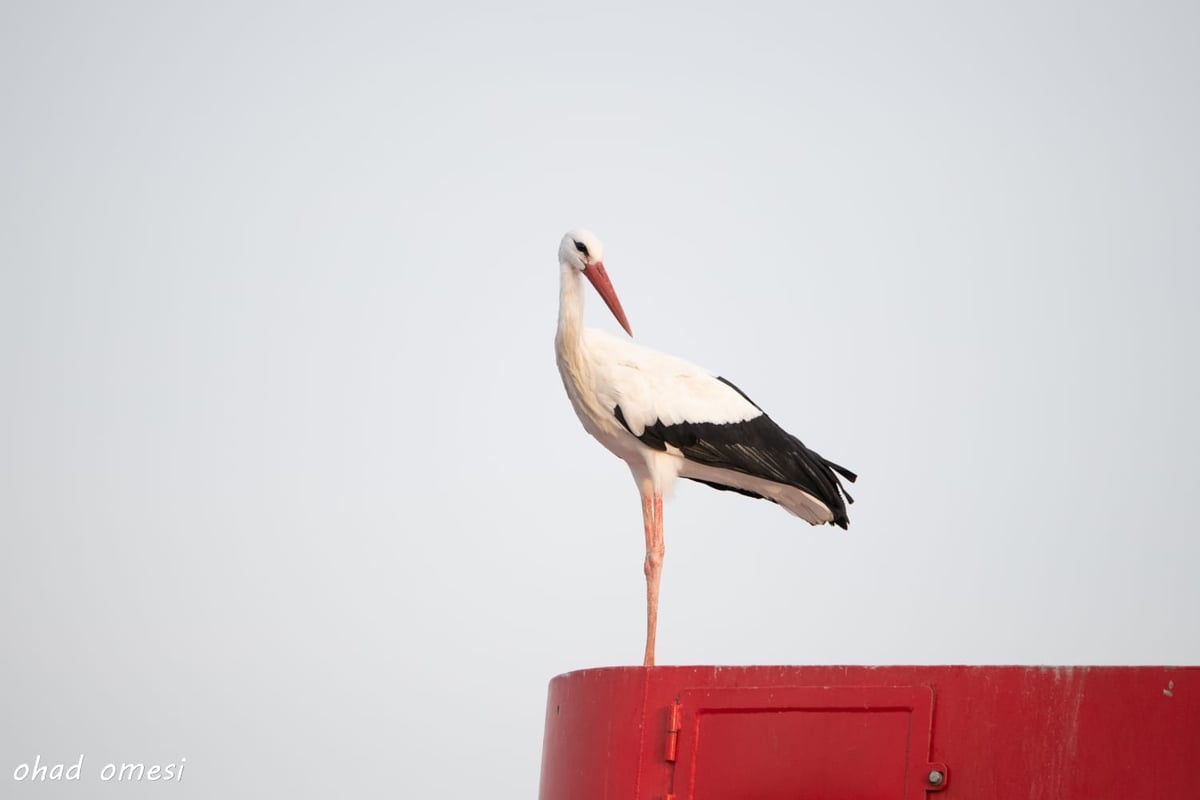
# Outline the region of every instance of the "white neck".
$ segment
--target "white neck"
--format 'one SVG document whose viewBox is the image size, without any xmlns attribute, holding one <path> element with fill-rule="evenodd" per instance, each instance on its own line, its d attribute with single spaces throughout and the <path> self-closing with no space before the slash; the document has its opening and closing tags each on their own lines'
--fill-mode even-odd
<svg viewBox="0 0 1200 800">
<path fill-rule="evenodd" d="M 560 269 L 561 275 L 559 312 L 556 345 L 561 357 L 565 351 L 573 354 L 578 351 L 582 337 L 584 304 L 582 280 L 578 271 L 569 265 L 562 264 Z"/>
</svg>

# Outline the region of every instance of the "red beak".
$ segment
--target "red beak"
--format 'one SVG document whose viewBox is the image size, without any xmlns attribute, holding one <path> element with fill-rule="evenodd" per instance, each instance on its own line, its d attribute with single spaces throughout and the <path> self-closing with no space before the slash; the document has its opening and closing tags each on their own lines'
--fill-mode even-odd
<svg viewBox="0 0 1200 800">
<path fill-rule="evenodd" d="M 583 274 L 588 278 L 611 312 L 626 332 L 632 337 L 633 335 L 625 314 L 602 262 L 597 261 L 591 263 L 583 270 Z"/>
</svg>

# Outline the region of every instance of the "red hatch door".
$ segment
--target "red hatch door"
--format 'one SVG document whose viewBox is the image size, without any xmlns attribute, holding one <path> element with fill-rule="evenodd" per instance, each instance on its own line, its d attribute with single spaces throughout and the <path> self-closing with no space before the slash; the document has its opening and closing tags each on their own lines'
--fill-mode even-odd
<svg viewBox="0 0 1200 800">
<path fill-rule="evenodd" d="M 681 691 L 671 717 L 667 756 L 676 760 L 673 800 L 925 800 L 925 792 L 943 790 L 949 781 L 945 765 L 929 763 L 933 694 L 928 686 L 871 686 L 867 687 L 785 687 L 693 689 Z"/>
</svg>

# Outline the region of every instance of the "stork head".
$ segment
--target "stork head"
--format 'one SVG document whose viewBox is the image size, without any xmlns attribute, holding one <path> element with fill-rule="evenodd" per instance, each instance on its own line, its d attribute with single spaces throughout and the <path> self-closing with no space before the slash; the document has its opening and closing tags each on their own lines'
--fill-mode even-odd
<svg viewBox="0 0 1200 800">
<path fill-rule="evenodd" d="M 603 258 L 603 244 L 596 235 L 587 230 L 575 229 L 565 234 L 560 244 L 559 259 L 563 266 L 581 273 L 590 281 L 609 309 L 625 331 L 632 337 L 632 332 L 622 307 L 604 267 Z"/>
<path fill-rule="evenodd" d="M 574 229 L 565 234 L 560 244 L 559 253 L 560 262 L 567 264 L 582 272 L 590 262 L 603 262 L 603 244 L 595 234 L 583 229 Z"/>
</svg>

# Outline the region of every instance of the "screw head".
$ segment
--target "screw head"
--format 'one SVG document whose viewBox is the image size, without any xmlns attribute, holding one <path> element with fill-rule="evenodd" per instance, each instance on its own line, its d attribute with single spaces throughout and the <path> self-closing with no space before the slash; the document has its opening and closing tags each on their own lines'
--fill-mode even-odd
<svg viewBox="0 0 1200 800">
<path fill-rule="evenodd" d="M 939 786 L 945 781 L 945 774 L 939 770 L 931 770 L 927 777 L 928 783 L 934 786 Z"/>
</svg>

